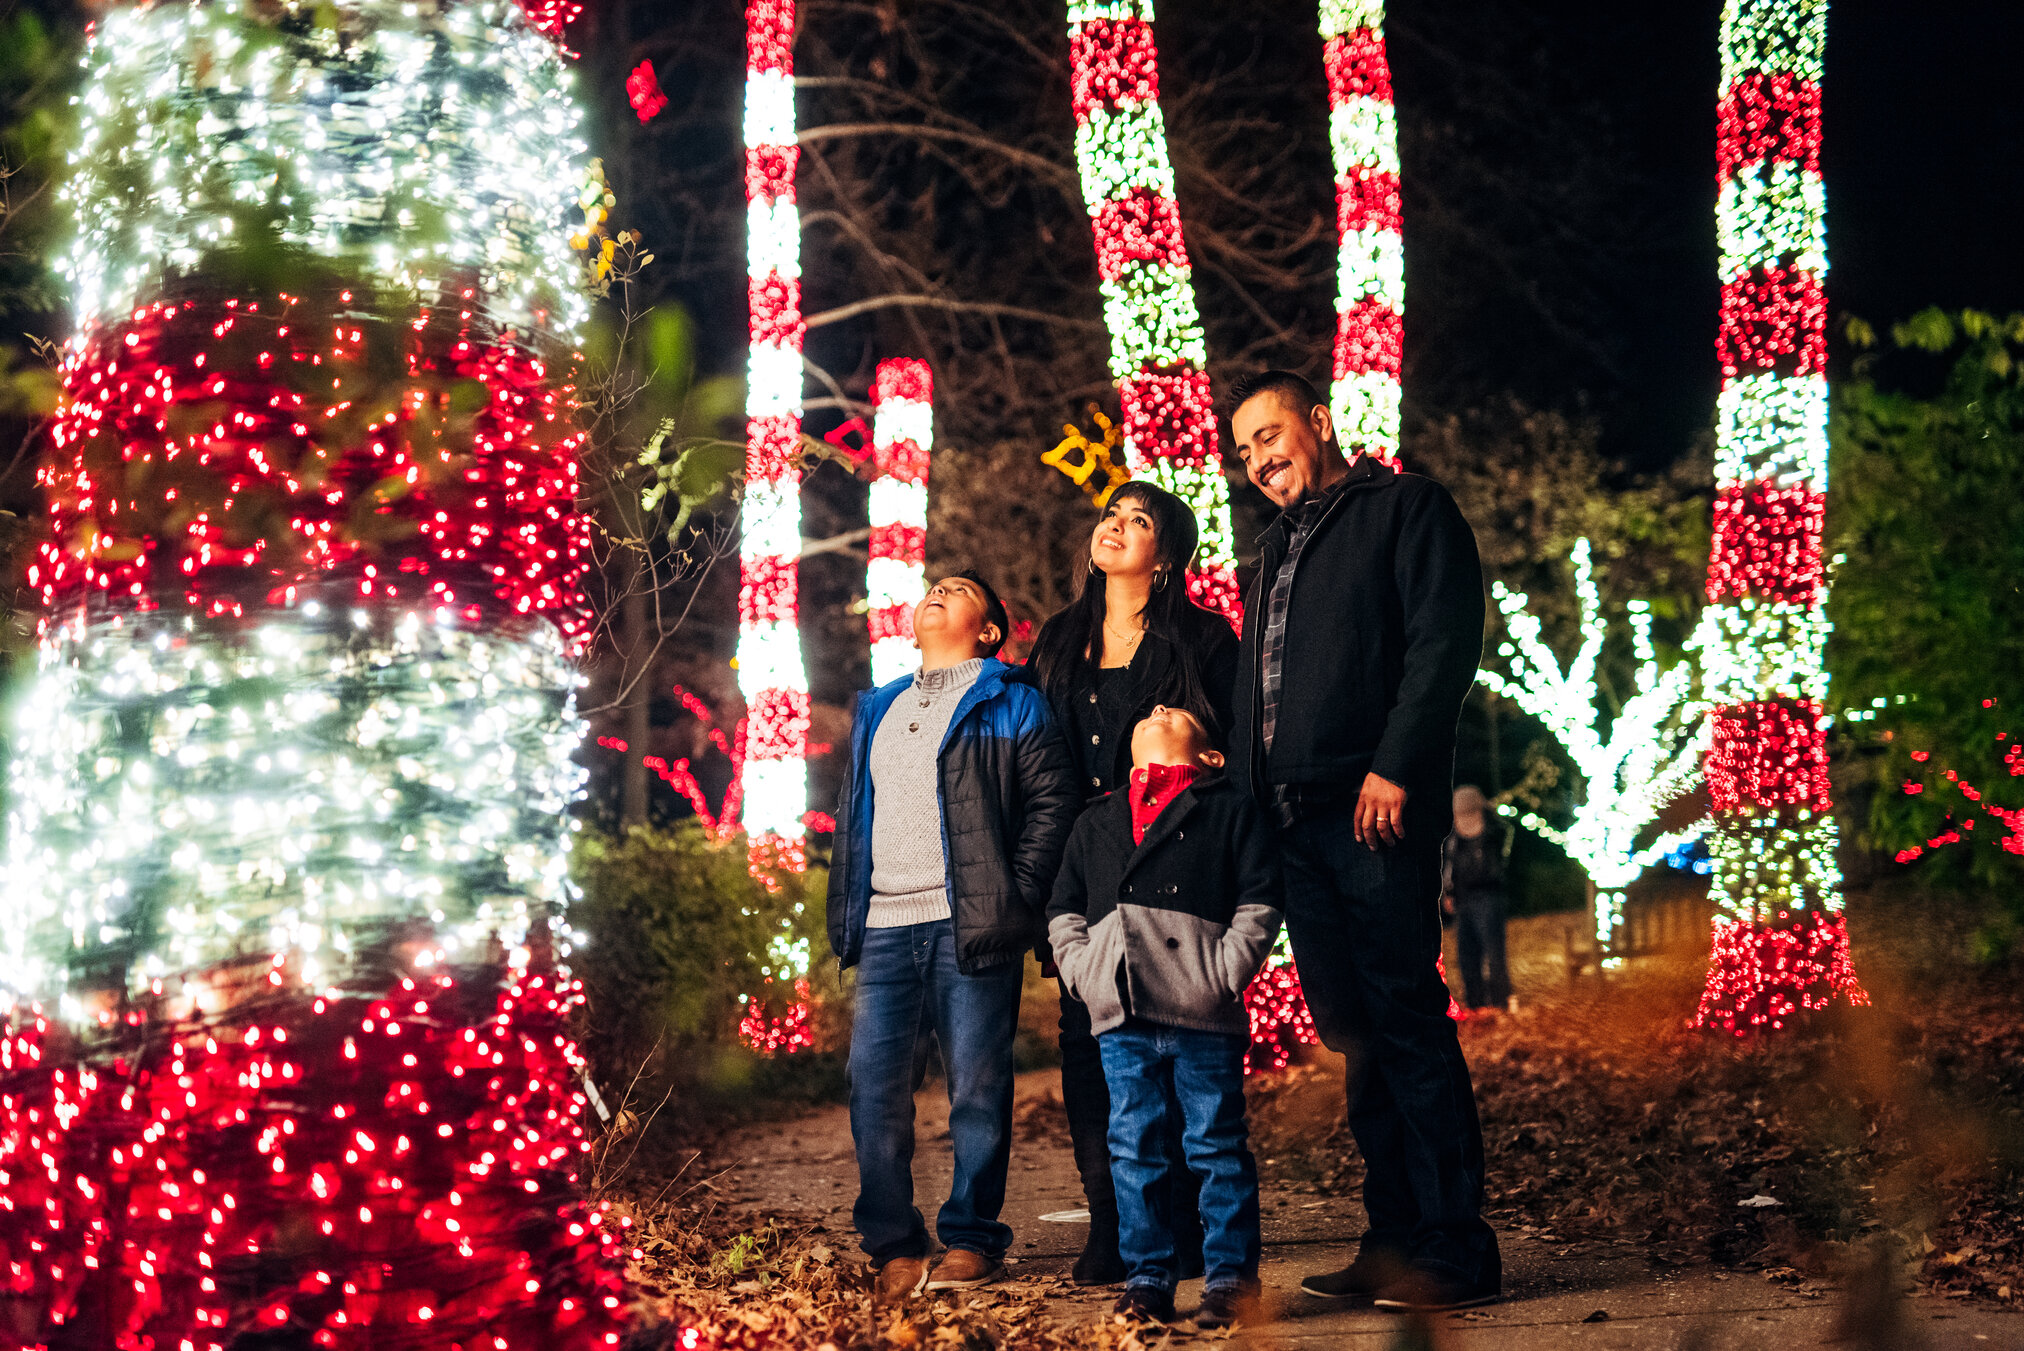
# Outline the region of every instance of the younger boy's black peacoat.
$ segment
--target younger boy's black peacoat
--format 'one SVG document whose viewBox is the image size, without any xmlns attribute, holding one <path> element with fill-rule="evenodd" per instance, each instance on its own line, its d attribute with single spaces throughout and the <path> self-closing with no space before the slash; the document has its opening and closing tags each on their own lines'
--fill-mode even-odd
<svg viewBox="0 0 2024 1351">
<path fill-rule="evenodd" d="M 1247 793 L 1223 774 L 1200 777 L 1161 811 L 1139 844 L 1134 844 L 1129 790 L 1119 790 L 1091 805 L 1076 822 L 1048 909 L 1048 932 L 1056 964 L 1071 993 L 1089 1007 L 1093 1031 L 1100 1034 L 1133 1018 L 1190 1029 L 1246 1035 L 1250 1027 L 1241 996 L 1269 954 L 1281 924 L 1283 881 L 1273 826 Z"/>
</svg>

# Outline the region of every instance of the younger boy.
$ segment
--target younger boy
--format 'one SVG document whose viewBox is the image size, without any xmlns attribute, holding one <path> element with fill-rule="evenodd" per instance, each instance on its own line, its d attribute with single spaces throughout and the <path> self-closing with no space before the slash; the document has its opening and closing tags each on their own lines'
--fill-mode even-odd
<svg viewBox="0 0 2024 1351">
<path fill-rule="evenodd" d="M 1128 1268 L 1126 1291 L 1114 1310 L 1137 1321 L 1170 1321 L 1179 1265 L 1168 1202 L 1167 1114 L 1179 1110 L 1186 1166 L 1200 1178 L 1205 1284 L 1198 1327 L 1227 1327 L 1255 1310 L 1260 1234 L 1256 1166 L 1247 1141 L 1242 1084 L 1250 1025 L 1242 995 L 1270 952 L 1281 921 L 1282 877 L 1270 825 L 1247 792 L 1220 774 L 1224 761 L 1198 716 L 1161 705 L 1133 728 L 1130 786 L 1092 804 L 1076 822 L 1048 909 L 1049 939 L 1062 980 L 1089 1009 L 1112 1102 L 1108 1141 L 1120 1215 L 1120 1250 Z"/>
</svg>

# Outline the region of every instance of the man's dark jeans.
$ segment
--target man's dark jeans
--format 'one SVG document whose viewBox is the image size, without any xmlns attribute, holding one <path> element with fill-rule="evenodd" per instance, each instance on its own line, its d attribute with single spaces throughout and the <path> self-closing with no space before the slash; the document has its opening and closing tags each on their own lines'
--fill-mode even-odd
<svg viewBox="0 0 2024 1351">
<path fill-rule="evenodd" d="M 1465 1001 L 1470 1008 L 1505 1008 L 1511 994 L 1506 951 L 1507 901 L 1501 891 L 1457 898 L 1455 909 L 1457 947 Z"/>
<path fill-rule="evenodd" d="M 1483 1218 L 1484 1152 L 1473 1090 L 1438 969 L 1441 825 L 1406 809 L 1407 840 L 1392 848 L 1368 849 L 1353 838 L 1353 798 L 1304 806 L 1285 833 L 1288 931 L 1305 996 L 1324 1044 L 1348 1056 L 1348 1122 L 1367 1166 L 1364 1195 L 1369 1224 L 1361 1250 L 1400 1257 L 1444 1280 L 1495 1288 L 1502 1282 L 1496 1237 Z"/>
<path fill-rule="evenodd" d="M 1255 1286 L 1260 1253 L 1259 1197 L 1255 1161 L 1249 1149 L 1243 1087 L 1246 1037 L 1132 1022 L 1097 1037 L 1112 1103 L 1109 1140 L 1128 1286 L 1150 1286 L 1171 1294 L 1179 1279 L 1181 1257 L 1171 1202 L 1175 1174 L 1185 1170 L 1199 1179 L 1205 1290 Z M 1174 1157 L 1169 1140 L 1178 1113 L 1184 1157 Z"/>
<path fill-rule="evenodd" d="M 1108 1141 L 1111 1101 L 1097 1039 L 1093 1034 L 1087 1006 L 1069 994 L 1064 984 L 1060 996 L 1059 1041 L 1064 1112 L 1067 1117 L 1074 1158 L 1091 1214 L 1092 1235 L 1106 1235 L 1115 1247 L 1118 1213 Z M 1183 1252 L 1199 1251 L 1202 1235 L 1199 1201 L 1200 1180 L 1185 1168 L 1177 1168 L 1172 1175 L 1170 1204 L 1176 1239 Z M 1179 1111 L 1177 1105 L 1170 1121 L 1169 1150 L 1173 1157 L 1182 1157 L 1183 1146 Z"/>
<path fill-rule="evenodd" d="M 1001 1258 L 1013 1232 L 997 1220 L 1006 1193 L 1013 1094 L 1013 1045 L 1024 968 L 1017 960 L 968 977 L 957 969 L 952 920 L 867 931 L 856 976 L 849 1068 L 850 1114 L 861 1188 L 853 1213 L 863 1248 L 877 1265 L 900 1256 L 925 1257 L 930 1245 L 922 1215 L 913 1203 L 915 1049 L 924 1030 L 932 1027 L 941 1048 L 949 1095 L 954 1171 L 949 1198 L 938 1213 L 937 1232 L 944 1246 Z"/>
</svg>

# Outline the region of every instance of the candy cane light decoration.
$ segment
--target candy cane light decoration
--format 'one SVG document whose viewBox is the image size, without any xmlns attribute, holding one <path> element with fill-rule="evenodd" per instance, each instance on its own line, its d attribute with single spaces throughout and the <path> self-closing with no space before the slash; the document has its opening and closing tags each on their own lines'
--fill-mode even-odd
<svg viewBox="0 0 2024 1351">
<path fill-rule="evenodd" d="M 1152 0 L 1072 0 L 1068 7 L 1076 152 L 1084 197 L 1092 222 L 1111 349 L 1110 370 L 1120 390 L 1128 465 L 1186 500 L 1199 521 L 1200 545 L 1189 590 L 1203 604 L 1235 619 L 1239 611 L 1227 484 L 1222 474 L 1204 339 L 1193 290 L 1160 107 Z"/>
<path fill-rule="evenodd" d="M 1849 960 L 1825 748 L 1825 580 L 1821 551 L 1828 455 L 1825 204 L 1819 161 L 1827 0 L 1727 0 L 1722 18 L 1717 221 L 1722 297 L 1718 350 L 1724 377 L 1717 415 L 1717 495 L 1704 616 L 1697 637 L 1711 714 L 1704 774 L 1712 804 L 1713 954 L 1696 1024 L 1737 1033 L 1773 1029 L 1839 999 L 1867 1003 Z"/>
<path fill-rule="evenodd" d="M 924 592 L 927 483 L 933 441 L 932 372 L 927 362 L 915 359 L 881 361 L 875 372 L 873 446 L 880 473 L 869 489 L 870 555 L 866 575 L 873 684 L 880 685 L 909 674 L 918 664 L 912 631 L 912 609 Z"/>
<path fill-rule="evenodd" d="M 747 401 L 747 448 L 737 660 L 738 684 L 749 708 L 742 815 L 751 838 L 798 839 L 804 831 L 809 697 L 798 632 L 798 563 L 801 536 L 797 452 L 800 434 L 803 325 L 800 297 L 800 231 L 794 184 L 797 161 L 792 60 L 794 0 L 753 0 L 746 9 L 748 70 L 745 115 L 750 350 Z"/>
<path fill-rule="evenodd" d="M 1335 170 L 1339 243 L 1337 318 L 1331 403 L 1338 439 L 1347 452 L 1371 454 L 1389 463 L 1396 460 L 1400 420 L 1404 290 L 1396 116 L 1384 37 L 1382 0 L 1321 0 L 1320 23 L 1330 102 L 1330 138 Z"/>
</svg>

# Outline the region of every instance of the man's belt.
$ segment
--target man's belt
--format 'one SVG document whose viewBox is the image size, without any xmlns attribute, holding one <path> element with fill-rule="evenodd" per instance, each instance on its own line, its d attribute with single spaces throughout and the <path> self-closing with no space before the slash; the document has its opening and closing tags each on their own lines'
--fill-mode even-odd
<svg viewBox="0 0 2024 1351">
<path fill-rule="evenodd" d="M 1273 786 L 1272 803 L 1282 828 L 1289 828 L 1299 821 L 1355 801 L 1355 792 L 1345 786 L 1330 784 L 1288 784 Z"/>
</svg>

